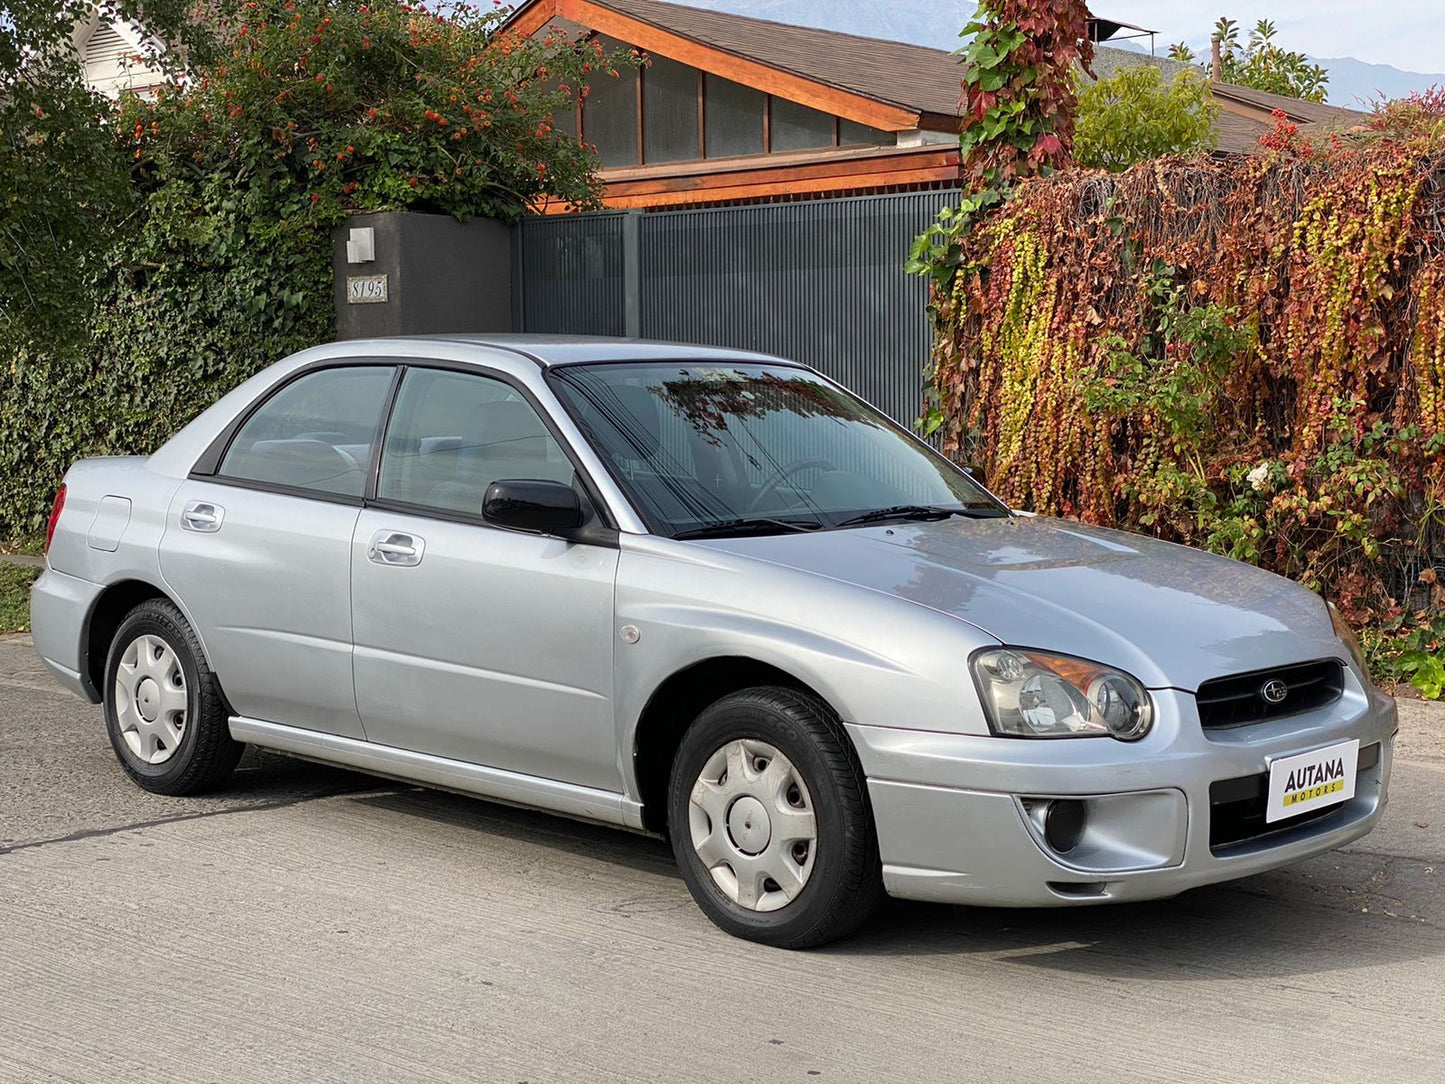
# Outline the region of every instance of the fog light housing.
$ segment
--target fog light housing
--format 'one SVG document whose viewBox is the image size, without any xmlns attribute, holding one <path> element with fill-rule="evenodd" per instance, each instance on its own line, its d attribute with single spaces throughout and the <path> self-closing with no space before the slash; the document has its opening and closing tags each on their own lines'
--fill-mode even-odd
<svg viewBox="0 0 1445 1084">
<path fill-rule="evenodd" d="M 1061 855 L 1067 855 L 1077 848 L 1082 839 L 1087 821 L 1087 813 L 1084 801 L 1070 799 L 1057 799 L 1047 803 L 1043 818 L 1045 841 L 1052 850 Z"/>
</svg>

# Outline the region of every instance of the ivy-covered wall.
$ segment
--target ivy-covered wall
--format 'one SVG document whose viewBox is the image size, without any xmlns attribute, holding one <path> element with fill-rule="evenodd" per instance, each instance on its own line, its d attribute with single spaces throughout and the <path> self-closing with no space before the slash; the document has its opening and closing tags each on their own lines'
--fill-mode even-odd
<svg viewBox="0 0 1445 1084">
<path fill-rule="evenodd" d="M 1437 563 L 1445 565 L 1445 159 L 1437 133 L 1396 139 L 1383 131 L 1322 147 L 1301 144 L 1283 121 L 1270 151 L 1250 158 L 1151 161 L 1118 175 L 1073 169 L 1020 184 L 1006 205 L 959 238 L 958 272 L 935 300 L 940 329 L 932 381 L 948 451 L 985 466 L 992 488 L 1017 506 L 1140 530 L 1255 562 L 1327 591 L 1356 619 L 1382 618 L 1406 602 L 1429 603 Z"/>
</svg>

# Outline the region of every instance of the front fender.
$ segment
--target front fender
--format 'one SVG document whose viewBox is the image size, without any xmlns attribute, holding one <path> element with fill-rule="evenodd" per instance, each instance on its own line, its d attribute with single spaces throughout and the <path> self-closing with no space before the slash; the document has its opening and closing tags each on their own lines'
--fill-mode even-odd
<svg viewBox="0 0 1445 1084">
<path fill-rule="evenodd" d="M 618 630 L 631 626 L 638 635 L 619 636 L 614 654 L 619 765 L 634 794 L 637 782 L 630 755 L 638 721 L 653 693 L 673 674 L 711 659 L 736 656 L 767 664 L 794 677 L 826 700 L 845 722 L 969 734 L 989 733 L 966 662 L 972 650 L 998 642 L 958 619 L 879 592 L 767 562 L 650 536 L 624 536 L 617 580 L 616 610 Z"/>
</svg>

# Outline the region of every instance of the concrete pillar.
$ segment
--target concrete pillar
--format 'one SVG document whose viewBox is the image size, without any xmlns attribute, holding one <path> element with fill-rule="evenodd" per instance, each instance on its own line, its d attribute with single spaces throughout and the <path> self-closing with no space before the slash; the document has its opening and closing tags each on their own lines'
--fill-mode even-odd
<svg viewBox="0 0 1445 1084">
<path fill-rule="evenodd" d="M 458 332 L 504 332 L 513 330 L 511 227 L 492 219 L 476 219 L 463 223 L 450 216 L 403 212 L 382 212 L 354 216 L 332 233 L 338 339 Z"/>
</svg>

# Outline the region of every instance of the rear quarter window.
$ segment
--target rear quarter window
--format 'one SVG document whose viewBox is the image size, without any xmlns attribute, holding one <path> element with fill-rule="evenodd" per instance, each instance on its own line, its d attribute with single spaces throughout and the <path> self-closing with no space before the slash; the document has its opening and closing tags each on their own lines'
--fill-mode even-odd
<svg viewBox="0 0 1445 1084">
<path fill-rule="evenodd" d="M 361 498 L 388 391 L 396 371 L 390 366 L 356 366 L 325 369 L 304 375 L 274 392 L 247 420 L 234 437 L 219 466 L 220 477 L 312 490 L 337 495 Z"/>
</svg>

